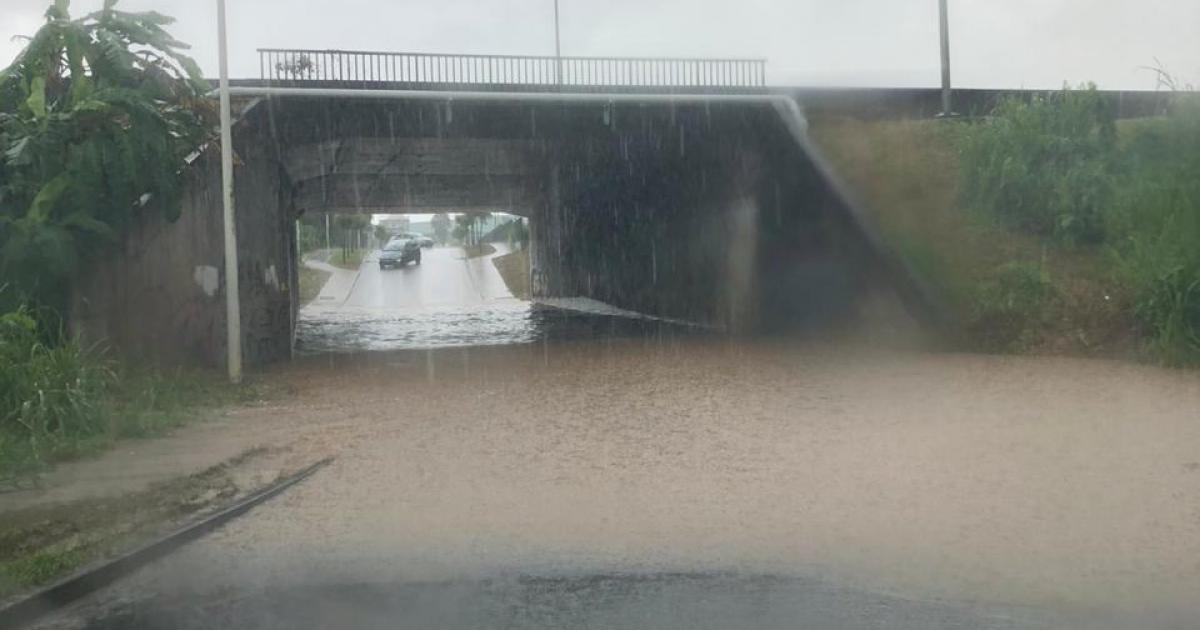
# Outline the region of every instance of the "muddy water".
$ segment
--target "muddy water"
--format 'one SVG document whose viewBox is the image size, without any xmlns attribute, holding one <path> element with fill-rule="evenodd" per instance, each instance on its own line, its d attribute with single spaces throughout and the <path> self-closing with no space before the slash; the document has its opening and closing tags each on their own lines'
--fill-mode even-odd
<svg viewBox="0 0 1200 630">
<path fill-rule="evenodd" d="M 238 416 L 248 426 L 285 419 L 295 427 L 291 453 L 306 460 L 334 454 L 338 460 L 303 485 L 136 576 L 102 599 L 134 601 L 134 610 L 187 611 L 221 597 L 273 606 L 327 596 L 329 614 L 380 606 L 385 620 L 463 610 L 467 620 L 447 627 L 488 627 L 470 615 L 524 614 L 539 605 L 547 616 L 510 627 L 557 627 L 620 604 L 674 607 L 681 619 L 704 617 L 703 601 L 745 616 L 744 622 L 695 626 L 783 627 L 792 602 L 834 593 L 812 606 L 850 615 L 843 627 L 956 627 L 1195 628 L 1200 620 L 1200 378 L 1192 374 L 1114 362 L 915 353 L 882 354 L 856 346 L 652 336 L 392 352 L 320 354 L 280 367 L 266 378 L 295 392 L 294 399 Z M 602 576 L 624 576 L 601 590 L 586 586 Z M 455 605 L 445 589 L 469 599 Z"/>
</svg>

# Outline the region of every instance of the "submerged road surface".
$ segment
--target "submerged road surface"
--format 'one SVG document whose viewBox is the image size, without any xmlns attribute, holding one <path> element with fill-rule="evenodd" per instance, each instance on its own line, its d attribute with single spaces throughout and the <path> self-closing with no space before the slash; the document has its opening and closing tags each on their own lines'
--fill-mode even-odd
<svg viewBox="0 0 1200 630">
<path fill-rule="evenodd" d="M 531 304 L 514 299 L 490 259 L 507 252 L 507 246 L 498 246 L 494 255 L 470 258 L 458 247 L 428 248 L 423 250 L 421 264 L 410 263 L 400 268 L 380 269 L 377 262 L 378 252 L 366 259 L 352 281 L 339 283 L 337 290 L 301 310 L 297 334 L 297 351 L 310 353 L 426 348 L 530 342 L 537 336 L 530 321 Z"/>
<path fill-rule="evenodd" d="M 357 274 L 340 270 L 320 298 L 301 310 L 297 333 L 297 351 L 301 354 L 344 353 L 349 352 L 520 344 L 548 340 L 619 337 L 671 336 L 701 333 L 699 328 L 642 318 L 613 315 L 611 307 L 579 300 L 555 301 L 556 306 L 534 304 L 512 297 L 491 259 L 509 252 L 506 245 L 497 244 L 495 254 L 468 259 L 461 248 L 453 247 L 424 249 L 421 265 L 411 264 L 395 269 L 380 270 L 375 257 L 368 257 Z"/>
<path fill-rule="evenodd" d="M 245 627 L 290 628 L 901 628 L 1180 628 L 1200 628 L 1200 381 L 1195 374 L 1106 361 L 873 352 L 847 345 L 644 334 L 601 335 L 594 326 L 578 337 L 489 346 L 437 344 L 387 352 L 332 352 L 305 356 L 262 377 L 289 397 L 233 414 L 246 427 L 286 424 L 294 438 L 286 446 L 298 464 L 333 455 L 336 461 L 300 486 L 47 622 L 47 627 L 142 628 Z M 450 254 L 426 259 L 419 269 L 380 273 L 365 269 L 352 295 L 366 308 L 410 318 L 419 311 L 466 306 L 413 306 L 412 295 L 473 297 L 460 269 L 434 271 L 436 261 L 463 266 Z M 460 278 L 454 290 L 425 286 L 427 277 Z"/>
</svg>

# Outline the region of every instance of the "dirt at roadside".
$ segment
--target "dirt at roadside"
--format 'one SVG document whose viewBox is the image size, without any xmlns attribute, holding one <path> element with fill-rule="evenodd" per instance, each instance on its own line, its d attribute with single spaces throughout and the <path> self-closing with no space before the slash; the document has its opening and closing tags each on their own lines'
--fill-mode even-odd
<svg viewBox="0 0 1200 630">
<path fill-rule="evenodd" d="M 252 448 L 202 471 L 153 484 L 147 488 L 113 497 L 96 497 L 6 511 L 0 527 L 0 607 L 34 589 L 67 575 L 84 566 L 120 554 L 190 522 L 215 512 L 268 485 L 291 471 L 282 467 L 287 449 L 260 447 Z"/>
</svg>

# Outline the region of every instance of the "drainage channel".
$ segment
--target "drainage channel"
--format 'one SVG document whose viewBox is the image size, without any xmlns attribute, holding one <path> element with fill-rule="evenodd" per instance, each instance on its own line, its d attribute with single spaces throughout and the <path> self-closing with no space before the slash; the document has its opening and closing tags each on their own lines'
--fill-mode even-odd
<svg viewBox="0 0 1200 630">
<path fill-rule="evenodd" d="M 110 584 L 146 565 L 207 534 L 305 479 L 332 461 L 331 457 L 319 461 L 221 511 L 189 525 L 135 550 L 77 573 L 26 598 L 0 610 L 0 628 L 13 628 L 26 625 Z"/>
</svg>

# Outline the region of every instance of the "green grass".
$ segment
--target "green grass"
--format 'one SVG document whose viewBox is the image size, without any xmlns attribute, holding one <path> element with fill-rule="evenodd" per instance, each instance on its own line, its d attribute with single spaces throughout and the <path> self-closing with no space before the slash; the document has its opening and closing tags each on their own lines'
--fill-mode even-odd
<svg viewBox="0 0 1200 630">
<path fill-rule="evenodd" d="M 299 278 L 299 301 L 302 306 L 316 299 L 324 285 L 330 276 L 328 272 L 301 265 L 298 270 Z"/>
<path fill-rule="evenodd" d="M 333 265 L 339 267 L 352 270 L 357 270 L 361 265 L 363 260 L 369 251 L 363 249 L 361 250 L 335 250 L 330 257 L 328 262 Z"/>
<path fill-rule="evenodd" d="M 60 576 L 79 568 L 86 561 L 87 555 L 75 548 L 48 548 L 6 563 L 0 563 L 0 580 L 9 585 L 5 591 L 15 587 L 22 588 L 43 585 Z"/>
<path fill-rule="evenodd" d="M 260 447 L 245 451 L 232 458 L 198 473 L 174 478 L 137 491 L 115 496 L 81 498 L 70 502 L 31 506 L 7 512 L 0 524 L 0 599 L 48 583 L 85 565 L 141 544 L 201 512 L 209 511 L 237 497 L 241 490 L 232 471 L 241 464 L 269 451 Z"/>
<path fill-rule="evenodd" d="M 500 274 L 510 292 L 518 299 L 530 300 L 530 272 L 528 250 L 520 249 L 500 256 L 495 257 L 491 260 Z"/>
<path fill-rule="evenodd" d="M 1200 177 L 1200 106 L 1193 97 L 1182 97 L 1168 116 L 1113 123 L 1090 93 L 1079 92 L 1027 105 L 1009 103 L 983 121 L 862 121 L 835 118 L 813 119 L 810 133 L 838 171 L 862 199 L 888 241 L 939 294 L 957 322 L 963 346 L 980 350 L 1144 357 L 1170 364 L 1200 364 Z"/>
<path fill-rule="evenodd" d="M 87 347 L 60 335 L 50 335 L 40 329 L 26 308 L 0 315 L 0 485 L 18 485 L 35 481 L 37 474 L 55 462 L 96 453 L 110 446 L 117 439 L 156 436 L 196 417 L 200 410 L 241 400 L 254 395 L 252 387 L 233 387 L 216 374 L 181 370 L 163 371 L 132 367 L 107 357 L 100 347 Z"/>
</svg>

